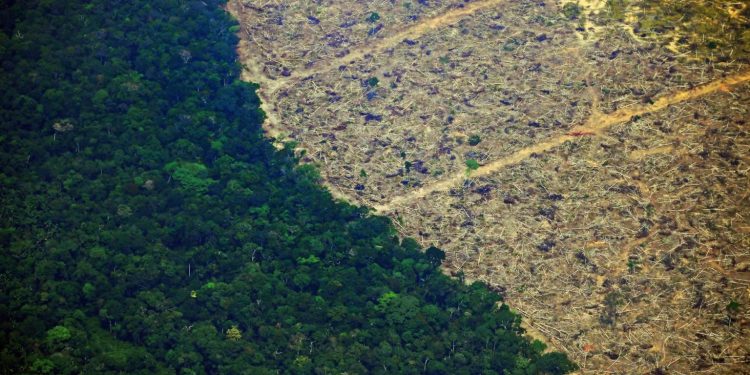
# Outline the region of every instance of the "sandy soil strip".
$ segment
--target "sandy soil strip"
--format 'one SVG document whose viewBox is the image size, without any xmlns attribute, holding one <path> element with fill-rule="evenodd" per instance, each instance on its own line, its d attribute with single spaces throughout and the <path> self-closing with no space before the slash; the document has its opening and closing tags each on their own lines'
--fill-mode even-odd
<svg viewBox="0 0 750 375">
<path fill-rule="evenodd" d="M 456 23 L 462 18 L 481 10 L 502 4 L 508 0 L 480 0 L 466 4 L 460 8 L 455 8 L 445 13 L 422 21 L 410 26 L 395 34 L 386 38 L 378 40 L 372 43 L 355 47 L 347 56 L 327 61 L 323 61 L 318 65 L 308 69 L 295 71 L 290 78 L 273 80 L 267 79 L 259 70 L 259 66 L 245 65 L 241 77 L 242 81 L 259 83 L 260 87 L 257 91 L 262 100 L 261 107 L 267 115 L 263 127 L 269 137 L 283 141 L 283 132 L 275 128 L 273 124 L 281 124 L 281 119 L 274 110 L 273 105 L 276 101 L 276 93 L 281 89 L 297 82 L 302 78 L 319 73 L 325 72 L 364 57 L 365 55 L 377 53 L 400 43 L 405 39 L 415 39 L 432 30 Z M 252 61 L 246 54 L 254 50 L 244 38 L 240 38 L 238 49 L 241 62 Z M 243 19 L 241 7 L 237 1 L 229 1 L 226 6 L 226 10 L 234 17 L 239 20 Z"/>
</svg>

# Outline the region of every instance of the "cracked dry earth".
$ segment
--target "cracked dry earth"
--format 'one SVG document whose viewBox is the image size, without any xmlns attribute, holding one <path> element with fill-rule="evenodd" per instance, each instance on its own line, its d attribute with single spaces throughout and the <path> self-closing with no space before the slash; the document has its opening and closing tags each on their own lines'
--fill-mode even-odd
<svg viewBox="0 0 750 375">
<path fill-rule="evenodd" d="M 318 165 L 332 194 L 392 217 L 402 234 L 446 250 L 445 271 L 485 282 L 505 296 L 505 302 L 524 316 L 529 334 L 570 355 L 581 367 L 581 373 L 750 373 L 750 249 L 750 68 L 741 56 L 717 59 L 687 53 L 674 46 L 678 36 L 663 41 L 601 16 L 603 1 L 581 2 L 592 8 L 584 23 L 565 16 L 561 4 L 523 1 L 289 1 L 231 0 L 227 7 L 241 23 L 239 53 L 245 67 L 243 79 L 261 84 L 259 92 L 267 115 L 266 132 L 278 142 L 296 141 L 305 161 Z M 741 7 L 725 7 L 735 21 Z"/>
</svg>

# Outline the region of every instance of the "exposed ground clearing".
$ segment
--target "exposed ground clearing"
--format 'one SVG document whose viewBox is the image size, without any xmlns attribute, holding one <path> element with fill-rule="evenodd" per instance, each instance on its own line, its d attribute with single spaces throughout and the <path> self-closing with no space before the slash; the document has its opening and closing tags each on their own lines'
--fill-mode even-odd
<svg viewBox="0 0 750 375">
<path fill-rule="evenodd" d="M 459 185 L 469 176 L 473 178 L 484 177 L 508 166 L 519 162 L 534 154 L 542 153 L 549 150 L 577 137 L 596 135 L 612 126 L 629 120 L 634 117 L 658 111 L 672 105 L 700 97 L 720 90 L 728 92 L 731 86 L 740 84 L 750 80 L 750 70 L 684 91 L 671 94 L 660 98 L 650 105 L 636 106 L 622 109 L 610 114 L 595 113 L 585 124 L 572 128 L 570 132 L 562 134 L 520 150 L 504 158 L 493 161 L 480 167 L 475 171 L 460 173 L 411 192 L 407 195 L 396 197 L 387 204 L 374 206 L 377 212 L 386 213 L 395 209 L 405 202 L 415 199 L 422 198 L 434 192 L 446 191 Z"/>
<path fill-rule="evenodd" d="M 499 6 L 509 0 L 479 0 L 481 1 L 469 2 L 464 6 L 452 9 L 444 13 L 409 26 L 387 37 L 351 50 L 346 56 L 317 64 L 314 67 L 297 71 L 294 75 L 298 79 L 291 79 L 283 85 L 293 84 L 302 78 L 332 70 L 337 68 L 342 65 L 350 64 L 367 56 L 377 54 L 387 49 L 404 42 L 404 40 L 420 38 L 428 32 L 450 25 L 454 24 L 463 18 L 469 16 L 478 11 L 489 8 Z"/>
<path fill-rule="evenodd" d="M 677 372 L 742 373 L 749 348 L 745 339 L 750 318 L 744 309 L 729 325 L 726 305 L 733 300 L 743 305 L 750 303 L 749 240 L 747 236 L 750 180 L 748 173 L 750 146 L 746 128 L 750 113 L 742 104 L 750 100 L 750 84 L 737 84 L 732 94 L 717 91 L 602 130 L 599 137 L 577 137 L 549 150 L 482 177 L 471 177 L 446 192 L 437 192 L 403 204 L 393 214 L 402 225 L 401 230 L 428 245 L 440 246 L 448 251 L 447 268 L 487 282 L 505 293 L 508 303 L 529 318 L 528 322 L 584 365 L 584 373 L 646 373 L 656 368 Z M 667 136 L 680 141 L 673 142 L 674 152 L 644 155 L 633 163 L 632 152 L 658 148 Z"/>
<path fill-rule="evenodd" d="M 375 2 L 258 1 L 232 2 L 242 22 L 242 60 L 248 68 L 244 79 L 260 82 L 268 132 L 279 141 L 297 141 L 305 162 L 318 164 L 327 185 L 337 197 L 371 206 L 392 217 L 400 233 L 447 250 L 446 270 L 488 283 L 505 294 L 510 305 L 524 315 L 536 338 L 542 334 L 559 349 L 567 351 L 582 365 L 585 373 L 645 373 L 659 369 L 681 373 L 735 373 L 747 370 L 748 346 L 741 340 L 750 322 L 746 308 L 729 317 L 726 307 L 732 300 L 750 306 L 750 240 L 749 203 L 750 136 L 747 132 L 750 72 L 741 30 L 744 8 L 697 2 L 582 2 L 584 18 L 571 18 L 556 5 L 525 1 L 429 2 L 430 6 Z M 691 13 L 672 29 L 685 4 L 707 14 Z M 726 41 L 712 27 L 724 22 Z M 480 166 L 467 174 L 467 164 Z"/>
<path fill-rule="evenodd" d="M 506 13 L 495 9 L 481 11 L 441 31 L 429 33 L 411 43 L 405 43 L 382 56 L 372 56 L 341 68 L 316 75 L 280 92 L 274 107 L 285 120 L 286 137 L 299 143 L 306 151 L 308 160 L 317 160 L 326 164 L 324 172 L 330 184 L 350 195 L 357 195 L 368 205 L 382 204 L 390 197 L 431 184 L 447 175 L 464 173 L 468 158 L 483 163 L 503 157 L 555 134 L 566 132 L 572 124 L 583 123 L 599 100 L 598 93 L 589 82 L 589 64 L 576 49 L 561 57 L 559 49 L 568 49 L 577 42 L 574 34 L 561 22 L 529 26 L 519 14 L 542 17 L 553 15 L 550 10 L 534 4 L 505 5 Z M 472 136 L 479 137 L 477 144 L 469 141 Z"/>
<path fill-rule="evenodd" d="M 299 83 L 300 79 L 313 75 L 323 73 L 353 62 L 368 55 L 376 54 L 401 43 L 407 40 L 419 38 L 429 31 L 453 24 L 462 18 L 470 15 L 480 10 L 500 5 L 508 0 L 482 0 L 459 5 L 445 12 L 410 25 L 404 25 L 401 30 L 381 39 L 368 43 L 364 43 L 350 50 L 346 49 L 346 54 L 322 61 L 309 68 L 303 68 L 285 77 L 270 77 L 261 69 L 262 64 L 252 61 L 257 59 L 251 55 L 258 53 L 255 47 L 267 50 L 253 37 L 245 38 L 241 40 L 239 49 L 242 61 L 247 63 L 242 78 L 248 81 L 260 83 L 259 94 L 263 100 L 263 108 L 267 115 L 264 127 L 271 138 L 282 138 L 283 134 L 279 127 L 281 120 L 271 106 L 279 92 L 282 88 Z M 244 19 L 243 3 L 247 1 L 232 1 L 227 4 L 227 9 L 240 20 Z"/>
</svg>

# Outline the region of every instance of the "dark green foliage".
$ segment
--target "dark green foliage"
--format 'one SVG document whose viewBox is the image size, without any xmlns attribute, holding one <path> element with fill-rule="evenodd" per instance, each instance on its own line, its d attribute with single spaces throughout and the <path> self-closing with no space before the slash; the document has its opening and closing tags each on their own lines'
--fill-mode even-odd
<svg viewBox="0 0 750 375">
<path fill-rule="evenodd" d="M 440 265 L 445 258 L 445 253 L 441 250 L 435 247 L 431 246 L 425 252 L 425 254 L 430 263 L 437 267 L 438 266 Z"/>
<path fill-rule="evenodd" d="M 739 303 L 733 300 L 731 301 L 730 301 L 726 307 L 726 310 L 731 314 L 736 314 L 739 312 L 740 308 L 740 307 Z"/>
<path fill-rule="evenodd" d="M 380 16 L 377 12 L 372 12 L 367 18 L 368 21 L 373 23 L 378 21 L 381 17 Z"/>
<path fill-rule="evenodd" d="M 468 141 L 469 145 L 474 146 L 478 145 L 481 141 L 481 137 L 479 135 L 475 134 L 469 136 Z"/>
<path fill-rule="evenodd" d="M 311 166 L 298 167 L 291 148 L 278 152 L 263 138 L 259 125 L 263 117 L 253 86 L 237 81 L 235 26 L 215 0 L 193 1 L 29 1 L 0 3 L 0 119 L 1 123 L 0 256 L 0 373 L 254 374 L 357 373 L 561 373 L 574 367 L 564 356 L 546 354 L 520 336 L 519 317 L 497 304 L 499 297 L 480 284 L 465 286 L 442 275 L 437 267 L 445 254 L 434 248 L 423 254 L 414 240 L 399 240 L 388 219 L 371 216 L 367 209 L 336 202 L 318 185 L 319 175 Z"/>
<path fill-rule="evenodd" d="M 741 305 L 737 302 L 738 301 L 732 300 L 727 304 L 726 308 L 727 314 L 727 320 L 726 318 L 727 323 L 731 324 L 732 321 L 736 320 L 738 314 L 739 314 Z"/>
</svg>

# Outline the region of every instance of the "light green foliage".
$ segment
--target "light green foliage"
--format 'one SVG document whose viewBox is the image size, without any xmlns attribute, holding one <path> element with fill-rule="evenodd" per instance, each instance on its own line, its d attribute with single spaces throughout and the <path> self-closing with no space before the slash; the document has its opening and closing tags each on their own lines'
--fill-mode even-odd
<svg viewBox="0 0 750 375">
<path fill-rule="evenodd" d="M 231 340 L 232 341 L 238 341 L 242 339 L 242 333 L 240 329 L 235 325 L 228 329 L 225 334 L 227 339 Z"/>
<path fill-rule="evenodd" d="M 211 148 L 217 151 L 221 151 L 223 149 L 224 141 L 223 139 L 219 139 L 215 140 L 212 140 L 210 144 L 211 144 Z"/>
<path fill-rule="evenodd" d="M 465 162 L 465 163 L 467 167 L 467 173 L 476 170 L 480 167 L 479 163 L 474 159 L 467 159 Z"/>
<path fill-rule="evenodd" d="M 518 356 L 516 359 L 516 368 L 520 370 L 525 370 L 528 368 L 531 361 L 527 358 Z M 518 372 L 521 373 L 526 373 L 524 372 Z"/>
<path fill-rule="evenodd" d="M 93 284 L 86 282 L 88 283 L 85 283 L 82 289 L 83 294 L 88 298 L 92 298 L 93 297 L 96 290 L 96 289 L 93 285 Z"/>
<path fill-rule="evenodd" d="M 164 170 L 171 174 L 174 179 L 180 183 L 181 187 L 187 191 L 195 193 L 205 193 L 211 185 L 217 182 L 207 177 L 207 170 L 206 166 L 200 163 L 184 162 L 171 162 L 165 166 Z"/>
<path fill-rule="evenodd" d="M 69 329 L 63 326 L 59 325 L 47 331 L 46 340 L 50 343 L 54 344 L 61 343 L 67 341 L 71 338 L 71 333 Z"/>
<path fill-rule="evenodd" d="M 293 364 L 294 368 L 299 371 L 309 371 L 310 368 L 312 363 L 311 359 L 308 357 L 303 355 L 299 355 L 301 356 L 298 356 L 294 359 Z"/>
<path fill-rule="evenodd" d="M 44 374 L 48 374 L 53 373 L 55 367 L 54 363 L 50 360 L 46 358 L 41 358 L 33 361 L 30 370 L 34 373 Z"/>
<path fill-rule="evenodd" d="M 101 106 L 105 105 L 107 100 L 109 99 L 109 94 L 105 89 L 101 89 L 96 92 L 92 98 L 92 102 L 94 105 Z"/>
<path fill-rule="evenodd" d="M 419 310 L 419 300 L 414 297 L 409 295 L 403 296 L 391 291 L 385 293 L 378 299 L 378 303 L 376 309 L 384 313 L 386 317 L 386 320 L 392 324 L 402 324 L 406 321 L 415 317 Z"/>
<path fill-rule="evenodd" d="M 394 300 L 398 298 L 398 294 L 392 291 L 388 291 L 382 295 L 378 298 L 378 305 L 377 305 L 379 309 L 383 310 Z"/>
<path fill-rule="evenodd" d="M 301 258 L 297 258 L 297 263 L 307 265 L 316 264 L 320 262 L 320 260 L 317 256 L 313 255 L 309 255 L 309 256 L 305 258 L 299 257 Z"/>
<path fill-rule="evenodd" d="M 89 255 L 93 258 L 104 259 L 107 255 L 107 251 L 104 247 L 98 246 L 93 246 L 89 251 Z"/>
</svg>

